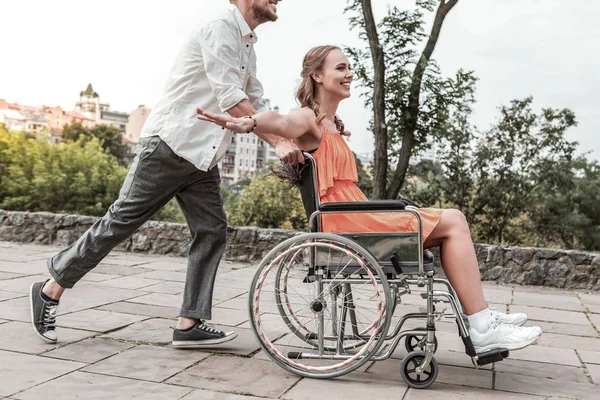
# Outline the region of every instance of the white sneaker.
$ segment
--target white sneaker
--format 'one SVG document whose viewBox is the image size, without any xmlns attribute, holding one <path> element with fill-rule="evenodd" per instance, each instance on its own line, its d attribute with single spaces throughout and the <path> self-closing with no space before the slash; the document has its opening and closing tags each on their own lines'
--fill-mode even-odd
<svg viewBox="0 0 600 400">
<path fill-rule="evenodd" d="M 491 325 L 487 332 L 481 333 L 473 328 L 469 328 L 469 334 L 473 344 L 477 353 L 481 353 L 489 350 L 503 348 L 510 350 L 515 350 L 523 348 L 537 341 L 542 333 L 541 328 L 537 326 L 527 327 L 521 327 L 501 323 L 497 320 L 492 320 Z"/>
<path fill-rule="evenodd" d="M 490 307 L 489 309 L 492 315 L 492 318 L 497 320 L 501 323 L 511 325 L 519 326 L 523 326 L 527 321 L 527 315 L 523 313 L 515 313 L 507 314 L 496 310 Z"/>
</svg>

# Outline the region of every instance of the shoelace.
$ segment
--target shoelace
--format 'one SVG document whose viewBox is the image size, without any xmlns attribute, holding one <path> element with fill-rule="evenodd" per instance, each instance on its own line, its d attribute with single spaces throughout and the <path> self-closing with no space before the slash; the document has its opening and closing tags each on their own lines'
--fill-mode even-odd
<svg viewBox="0 0 600 400">
<path fill-rule="evenodd" d="M 207 331 L 211 333 L 219 333 L 221 332 L 213 328 L 206 324 L 207 323 L 203 321 L 199 326 L 200 329 Z"/>
<path fill-rule="evenodd" d="M 55 328 L 55 324 L 58 306 L 58 304 L 46 304 L 44 311 L 44 316 L 42 322 L 44 327 L 48 329 L 53 329 Z"/>
</svg>

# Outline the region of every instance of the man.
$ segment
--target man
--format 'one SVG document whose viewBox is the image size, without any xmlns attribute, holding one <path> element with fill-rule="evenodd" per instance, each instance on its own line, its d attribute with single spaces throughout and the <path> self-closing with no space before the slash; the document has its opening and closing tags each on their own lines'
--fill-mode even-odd
<svg viewBox="0 0 600 400">
<path fill-rule="evenodd" d="M 110 207 L 106 215 L 98 221 L 71 246 L 49 260 L 48 267 L 52 278 L 45 282 L 34 283 L 29 291 L 33 330 L 41 339 L 50 343 L 56 343 L 55 319 L 59 300 L 66 288 L 71 288 L 115 247 L 129 236 L 172 198 L 176 198 L 186 218 L 192 236 L 183 301 L 172 344 L 177 347 L 196 347 L 221 343 L 234 339 L 237 333 L 217 331 L 206 324 L 211 317 L 212 293 L 217 269 L 224 250 L 227 226 L 220 189 L 220 179 L 217 163 L 224 155 L 231 142 L 232 132 L 196 118 L 196 107 L 216 112 L 226 112 L 236 117 L 252 115 L 264 108 L 262 87 L 256 76 L 256 56 L 253 47 L 257 40 L 254 30 L 260 24 L 277 19 L 277 7 L 281 0 L 232 0 L 228 11 L 197 27 L 184 45 L 169 76 L 164 94 L 144 126 L 134 161 L 122 187 L 119 197 Z M 270 135 L 261 135 L 275 149 L 277 154 L 284 162 L 299 162 L 303 159 L 301 151 L 292 143 Z"/>
</svg>

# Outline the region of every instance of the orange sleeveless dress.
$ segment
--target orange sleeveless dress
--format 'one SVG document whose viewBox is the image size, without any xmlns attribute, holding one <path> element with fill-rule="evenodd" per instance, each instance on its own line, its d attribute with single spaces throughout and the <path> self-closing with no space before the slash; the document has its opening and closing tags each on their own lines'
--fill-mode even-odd
<svg viewBox="0 0 600 400">
<path fill-rule="evenodd" d="M 369 201 L 355 183 L 358 182 L 358 177 L 354 155 L 341 135 L 324 128 L 321 142 L 318 148 L 312 155 L 316 162 L 319 194 L 321 203 Z M 389 232 L 418 231 L 418 225 L 416 217 L 408 213 L 349 213 L 345 214 L 323 214 L 322 224 L 324 232 Z M 443 209 L 421 208 L 419 210 L 423 226 L 423 240 L 425 240 L 437 225 L 441 217 Z"/>
</svg>

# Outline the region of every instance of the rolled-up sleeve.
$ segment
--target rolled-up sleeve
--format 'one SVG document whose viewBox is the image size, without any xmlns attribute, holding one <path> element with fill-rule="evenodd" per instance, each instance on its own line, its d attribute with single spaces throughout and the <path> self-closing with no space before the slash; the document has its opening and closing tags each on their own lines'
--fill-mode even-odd
<svg viewBox="0 0 600 400">
<path fill-rule="evenodd" d="M 253 107 L 256 109 L 257 113 L 267 111 L 267 108 L 264 100 L 263 99 L 264 91 L 263 87 L 261 83 L 255 75 L 255 71 L 249 75 L 248 85 L 247 83 L 246 91 L 248 95 L 248 98 Z"/>
<path fill-rule="evenodd" d="M 243 90 L 243 86 L 240 68 L 241 61 L 241 52 L 239 40 L 236 36 L 235 29 L 223 20 L 216 20 L 201 29 L 198 39 L 201 49 L 205 72 L 214 95 L 218 99 L 218 103 L 221 110 L 225 112 L 236 105 L 243 100 L 249 98 Z"/>
</svg>

